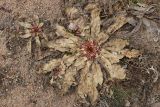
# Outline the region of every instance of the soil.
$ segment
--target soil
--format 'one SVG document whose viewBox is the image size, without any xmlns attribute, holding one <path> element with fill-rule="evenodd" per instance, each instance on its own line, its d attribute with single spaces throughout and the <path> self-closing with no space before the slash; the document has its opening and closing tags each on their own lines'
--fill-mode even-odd
<svg viewBox="0 0 160 107">
<path fill-rule="evenodd" d="M 29 17 L 33 15 L 37 15 L 42 18 L 50 21 L 52 27 L 55 21 L 63 15 L 61 11 L 63 8 L 65 0 L 1 0 L 0 3 L 0 67 L 0 107 L 81 107 L 76 102 L 74 93 L 63 96 L 59 95 L 57 91 L 53 87 L 49 85 L 48 81 L 47 76 L 40 75 L 36 73 L 37 68 L 36 66 L 39 62 L 30 56 L 25 48 L 27 41 L 24 40 L 16 36 L 17 26 L 16 22 L 18 18 L 25 17 Z M 160 78 L 155 77 L 160 74 L 160 35 L 149 35 L 144 27 L 137 32 L 133 35 L 123 35 L 123 33 L 117 33 L 115 37 L 128 39 L 131 45 L 129 47 L 141 50 L 144 54 L 142 56 L 136 59 L 123 59 L 121 62 L 122 65 L 127 66 L 127 79 L 123 81 L 117 81 L 113 88 L 116 93 L 114 98 L 109 98 L 103 93 L 96 107 L 110 107 L 124 107 L 129 100 L 130 105 L 132 105 L 128 107 L 160 107 Z M 147 0 L 146 3 L 150 4 L 155 3 L 160 5 L 159 0 Z M 160 10 L 159 10 L 153 15 L 160 17 Z M 55 57 L 59 56 L 59 52 L 51 55 L 51 57 Z M 160 29 L 160 19 L 155 21 Z M 128 30 L 128 28 L 123 27 L 122 29 Z M 104 2 L 106 0 L 100 0 L 100 2 Z M 156 76 L 155 69 L 158 74 Z M 123 93 L 124 91 L 124 95 L 119 93 Z M 121 90 L 116 90 L 117 88 Z"/>
</svg>

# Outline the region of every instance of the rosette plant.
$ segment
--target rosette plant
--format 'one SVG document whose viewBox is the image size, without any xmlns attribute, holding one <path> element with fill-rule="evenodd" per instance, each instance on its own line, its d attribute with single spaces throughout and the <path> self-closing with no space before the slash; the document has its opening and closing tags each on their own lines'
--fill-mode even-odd
<svg viewBox="0 0 160 107">
<path fill-rule="evenodd" d="M 23 21 L 19 22 L 19 23 L 22 28 L 22 30 L 20 30 L 20 37 L 25 39 L 29 39 L 28 40 L 27 48 L 30 53 L 31 53 L 32 45 L 32 40 L 35 40 L 36 46 L 40 47 L 39 48 L 43 45 L 42 44 L 41 40 L 43 39 L 47 41 L 48 41 L 48 40 L 47 36 L 43 33 L 43 29 L 44 23 L 41 21 L 40 20 L 38 16 L 36 15 L 34 15 L 32 19 L 28 20 L 30 19 L 27 20 L 22 22 Z"/>
<path fill-rule="evenodd" d="M 100 16 L 101 8 L 96 4 L 89 4 L 85 7 L 84 11 L 90 13 L 88 17 L 89 17 L 89 22 L 84 16 L 80 16 L 77 18 L 72 18 L 77 11 L 75 7 L 67 9 L 67 16 L 69 20 L 70 18 L 70 23 L 67 28 L 64 27 L 58 24 L 56 26 L 56 32 L 57 36 L 59 36 L 56 40 L 50 41 L 47 44 L 48 47 L 64 53 L 64 55 L 62 58 L 54 59 L 45 64 L 40 71 L 42 73 L 46 73 L 51 72 L 52 76 L 50 83 L 53 84 L 53 83 L 58 84 L 64 94 L 72 87 L 70 86 L 75 86 L 77 94 L 81 99 L 88 97 L 93 105 L 96 101 L 99 95 L 97 88 L 98 85 L 102 85 L 104 81 L 103 77 L 103 73 L 107 73 L 110 79 L 125 79 L 126 76 L 125 69 L 117 63 L 124 57 L 133 58 L 131 57 L 136 57 L 139 55 L 139 51 L 134 49 L 130 50 L 125 48 L 129 44 L 127 40 L 119 39 L 109 39 L 111 34 L 112 34 L 124 25 L 127 21 L 126 17 L 122 15 L 117 16 L 114 23 L 106 30 L 101 29 L 101 21 Z M 101 71 L 104 69 L 104 72 Z M 56 73 L 56 75 L 52 75 Z"/>
</svg>

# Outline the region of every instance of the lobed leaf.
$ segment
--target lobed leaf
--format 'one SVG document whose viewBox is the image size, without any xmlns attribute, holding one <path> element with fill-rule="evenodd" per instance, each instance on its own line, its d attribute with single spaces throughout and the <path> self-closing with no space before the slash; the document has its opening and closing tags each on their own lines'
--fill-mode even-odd
<svg viewBox="0 0 160 107">
<path fill-rule="evenodd" d="M 80 97 L 82 98 L 86 98 L 87 96 L 89 97 L 92 104 L 94 104 L 98 98 L 99 94 L 98 93 L 97 87 L 98 85 L 102 85 L 103 81 L 103 74 L 102 74 L 100 65 L 96 62 L 95 62 L 91 64 L 91 62 L 87 62 L 87 63 L 84 69 L 82 69 L 81 74 L 81 78 L 80 82 L 78 86 L 78 90 L 77 90 Z M 90 69 L 91 66 L 91 71 Z"/>
<path fill-rule="evenodd" d="M 114 52 L 117 52 L 121 50 L 126 46 L 129 45 L 128 41 L 127 40 L 119 39 L 113 39 L 111 40 L 104 45 L 104 49 Z"/>
</svg>

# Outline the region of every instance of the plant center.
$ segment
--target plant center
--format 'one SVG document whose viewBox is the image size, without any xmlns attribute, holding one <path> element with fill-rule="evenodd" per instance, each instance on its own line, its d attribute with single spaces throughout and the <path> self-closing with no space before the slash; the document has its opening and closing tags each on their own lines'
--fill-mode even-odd
<svg viewBox="0 0 160 107">
<path fill-rule="evenodd" d="M 39 26 L 35 25 L 33 25 L 31 29 L 31 33 L 37 33 L 41 31 L 41 28 Z"/>
<path fill-rule="evenodd" d="M 86 59 L 92 60 L 96 58 L 96 56 L 100 53 L 100 49 L 97 42 L 93 40 L 88 40 L 84 42 L 83 42 L 81 46 L 81 50 L 83 55 L 86 57 L 88 58 Z"/>
</svg>

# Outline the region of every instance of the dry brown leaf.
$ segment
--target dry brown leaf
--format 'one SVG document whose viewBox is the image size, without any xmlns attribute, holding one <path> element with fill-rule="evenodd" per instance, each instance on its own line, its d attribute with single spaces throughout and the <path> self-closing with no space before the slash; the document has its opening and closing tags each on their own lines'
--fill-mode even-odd
<svg viewBox="0 0 160 107">
<path fill-rule="evenodd" d="M 88 61 L 84 69 L 82 69 L 81 74 L 81 78 L 78 88 L 78 93 L 81 98 L 87 98 L 85 97 L 89 96 L 91 103 L 94 104 L 97 99 L 99 95 L 97 89 L 98 84 L 100 84 L 100 86 L 103 82 L 103 75 L 101 71 L 100 65 L 97 63 L 93 63 L 91 67 L 91 71 L 90 72 L 90 67 L 91 63 L 89 62 Z"/>
<path fill-rule="evenodd" d="M 28 42 L 26 47 L 28 52 L 31 53 L 32 51 L 32 38 L 29 38 Z"/>
<path fill-rule="evenodd" d="M 100 44 L 100 45 L 107 41 L 109 37 L 109 35 L 103 32 L 100 32 L 97 37 L 97 41 L 99 41 L 98 44 Z"/>
<path fill-rule="evenodd" d="M 28 38 L 32 36 L 30 33 L 27 33 L 23 35 L 20 35 L 21 38 Z"/>
<path fill-rule="evenodd" d="M 58 39 L 55 41 L 49 41 L 47 44 L 47 46 L 50 48 L 54 48 L 52 49 L 58 50 L 62 52 L 68 51 L 72 50 L 70 51 L 75 51 L 76 45 L 76 43 L 69 39 L 61 38 L 63 39 Z"/>
<path fill-rule="evenodd" d="M 111 25 L 106 31 L 106 33 L 111 34 L 112 34 L 119 29 L 125 24 L 127 23 L 127 19 L 126 16 L 122 15 L 119 15 L 115 17 L 115 21 L 114 24 Z"/>
<path fill-rule="evenodd" d="M 76 59 L 78 56 L 79 55 L 72 55 L 74 56 L 67 55 L 69 56 L 65 55 L 64 55 L 62 59 L 64 64 L 68 67 L 72 64 L 73 64 Z"/>
<path fill-rule="evenodd" d="M 118 63 L 120 60 L 121 59 L 125 56 L 116 52 L 112 52 L 112 53 L 103 49 L 101 51 L 101 55 L 105 58 L 109 60 L 111 64 Z"/>
<path fill-rule="evenodd" d="M 91 13 L 91 34 L 93 37 L 97 37 L 100 32 L 100 23 L 101 25 L 100 18 L 100 9 L 96 8 L 92 10 Z"/>
<path fill-rule="evenodd" d="M 129 49 L 125 49 L 121 51 L 121 55 L 122 54 L 127 57 L 130 58 L 135 58 L 141 55 L 141 52 L 138 50 L 134 49 L 130 50 Z"/>
<path fill-rule="evenodd" d="M 93 11 L 91 10 L 98 8 L 98 4 L 92 3 L 88 4 L 85 8 L 85 10 L 89 11 Z"/>
<path fill-rule="evenodd" d="M 125 79 L 126 76 L 125 69 L 120 66 L 121 65 L 113 64 L 110 70 L 109 68 L 108 71 L 110 74 L 111 80 L 112 78 L 121 79 Z"/>
<path fill-rule="evenodd" d="M 63 94 L 67 93 L 69 89 L 72 85 L 76 83 L 75 78 L 74 76 L 78 73 L 77 72 L 76 68 L 71 67 L 65 71 L 67 72 L 65 73 L 63 82 L 62 87 L 62 94 Z"/>
<path fill-rule="evenodd" d="M 68 8 L 67 8 L 65 12 L 68 18 L 73 19 L 77 17 L 79 13 L 78 9 L 74 7 L 70 7 Z"/>
<path fill-rule="evenodd" d="M 119 39 L 114 39 L 112 40 L 111 40 L 104 45 L 104 47 L 105 49 L 113 52 L 117 52 L 121 50 L 126 46 L 129 45 L 128 41 L 127 40 Z"/>
<path fill-rule="evenodd" d="M 64 27 L 57 24 L 56 27 L 56 32 L 58 36 L 63 36 L 63 37 L 71 39 L 72 41 L 77 42 L 79 40 L 78 37 L 77 37 L 70 33 L 66 31 L 66 29 Z"/>
<path fill-rule="evenodd" d="M 100 14 L 101 10 L 98 6 L 97 4 L 90 4 L 86 6 L 85 10 L 90 11 L 91 11 L 91 24 L 90 22 L 91 30 L 91 36 L 96 37 L 97 37 L 100 32 L 100 23 L 101 25 Z"/>
<path fill-rule="evenodd" d="M 42 35 L 45 41 L 48 41 L 48 37 L 47 36 L 45 33 L 42 33 Z"/>
<path fill-rule="evenodd" d="M 98 62 L 94 62 L 91 67 L 91 71 L 93 74 L 94 81 L 96 85 L 98 85 L 96 84 L 102 85 L 103 81 L 103 74 L 101 70 L 101 68 Z"/>
<path fill-rule="evenodd" d="M 35 38 L 35 42 L 38 47 L 41 47 L 41 44 L 39 36 L 36 36 Z"/>
<path fill-rule="evenodd" d="M 71 20 L 69 25 L 69 29 L 74 32 L 75 32 L 76 35 L 81 36 L 86 36 L 90 34 L 90 30 L 88 24 L 87 26 L 87 21 L 83 18 L 85 17 L 79 17 L 79 18 L 75 20 Z"/>
<path fill-rule="evenodd" d="M 83 63 L 87 61 L 87 58 L 85 57 L 78 57 L 76 61 L 74 62 L 73 67 L 76 67 L 77 70 L 79 70 L 83 68 L 85 63 Z"/>
<path fill-rule="evenodd" d="M 47 63 L 42 67 L 42 71 L 39 72 L 41 73 L 45 73 L 43 74 L 50 72 L 55 68 L 61 65 L 61 59 L 54 59 L 52 60 Z"/>
<path fill-rule="evenodd" d="M 19 24 L 25 28 L 32 28 L 32 25 L 30 23 L 26 22 L 19 22 Z"/>
<path fill-rule="evenodd" d="M 76 80 L 75 82 L 75 76 L 79 70 L 83 68 L 85 65 L 85 63 L 86 59 L 82 57 L 83 58 L 79 58 L 74 62 L 72 62 L 72 65 L 67 69 L 65 74 L 64 77 L 64 81 L 62 87 L 62 93 L 66 93 L 71 85 L 74 84 L 75 84 Z"/>
<path fill-rule="evenodd" d="M 125 73 L 125 69 L 123 68 L 119 65 L 115 64 L 111 64 L 111 62 L 103 56 L 101 56 L 100 62 L 102 63 L 109 73 L 110 74 L 110 78 L 113 79 L 124 79 L 126 75 Z"/>
<path fill-rule="evenodd" d="M 60 36 L 67 37 L 71 35 L 72 36 L 74 35 L 72 34 L 67 32 L 65 28 L 64 27 L 59 25 L 58 23 L 56 26 L 56 32 L 58 36 Z"/>
</svg>

